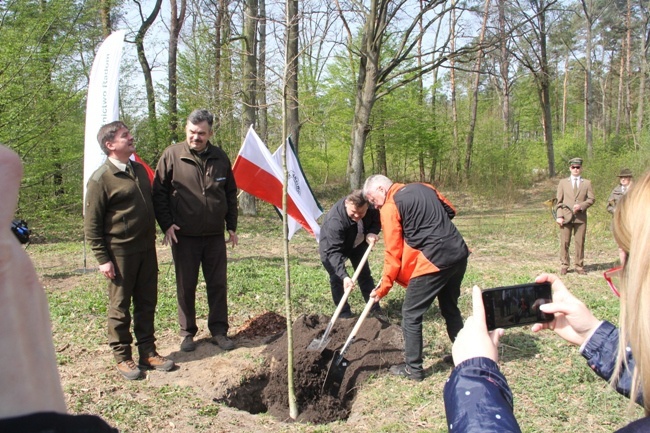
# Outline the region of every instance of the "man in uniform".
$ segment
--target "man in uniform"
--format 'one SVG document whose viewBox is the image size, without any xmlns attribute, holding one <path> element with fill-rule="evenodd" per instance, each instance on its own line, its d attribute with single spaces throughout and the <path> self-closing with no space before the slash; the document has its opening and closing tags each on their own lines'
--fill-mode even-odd
<svg viewBox="0 0 650 433">
<path fill-rule="evenodd" d="M 560 259 L 561 263 L 560 274 L 566 275 L 570 266 L 569 249 L 572 235 L 575 240 L 575 248 L 574 265 L 577 273 L 581 275 L 587 274 L 584 268 L 584 248 L 587 225 L 587 209 L 594 204 L 595 198 L 590 181 L 581 177 L 583 160 L 579 158 L 574 158 L 569 161 L 571 176 L 560 180 L 557 189 L 557 217 L 556 221 L 560 228 Z"/>
</svg>

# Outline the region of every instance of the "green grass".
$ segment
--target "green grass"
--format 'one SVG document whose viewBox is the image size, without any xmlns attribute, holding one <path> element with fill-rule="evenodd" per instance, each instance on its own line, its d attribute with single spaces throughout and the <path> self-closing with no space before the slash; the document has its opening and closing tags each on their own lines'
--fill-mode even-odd
<svg viewBox="0 0 650 433">
<path fill-rule="evenodd" d="M 508 329 L 502 340 L 500 365 L 514 393 L 516 414 L 524 432 L 610 432 L 643 414 L 637 407 L 629 414 L 627 400 L 614 392 L 589 369 L 578 350 L 550 332 L 534 334 L 527 328 Z M 547 210 L 540 205 L 542 198 L 531 197 L 520 207 L 458 207 L 462 211 L 454 221 L 473 251 L 463 283 L 460 305 L 465 317 L 471 314 L 471 287 L 476 284 L 484 288 L 528 282 L 541 272 L 556 272 L 559 267 L 557 230 Z M 260 429 L 313 432 L 350 431 L 409 432 L 446 430 L 442 390 L 451 369 L 439 360 L 452 349 L 439 311 L 435 305 L 426 315 L 424 324 L 426 381 L 416 384 L 380 375 L 363 384 L 354 407 L 356 420 L 320 426 L 274 424 L 265 416 L 258 416 Z M 74 271 L 82 265 L 82 244 L 75 242 L 31 245 L 28 250 L 46 284 L 49 300 L 58 363 L 70 367 L 83 352 L 100 352 L 102 358 L 109 359 L 111 354 L 105 346 L 106 291 L 103 277 L 96 273 L 80 274 Z M 271 209 L 261 205 L 261 216 L 240 218 L 240 246 L 229 251 L 229 302 L 231 326 L 235 327 L 263 312 L 272 311 L 284 315 L 285 276 L 280 223 Z M 221 407 L 199 399 L 190 388 L 167 386 L 148 393 L 140 383 L 113 384 L 116 378 L 107 375 L 104 382 L 95 387 L 91 384 L 68 386 L 65 390 L 71 412 L 97 412 L 125 431 L 163 431 L 179 406 L 195 414 L 190 426 L 182 426 L 183 431 L 212 431 Z M 587 277 L 571 273 L 563 279 L 571 291 L 588 305 L 597 317 L 617 323 L 618 303 L 603 280 L 601 273 L 617 261 L 617 251 L 609 229 L 609 215 L 596 208 L 590 215 L 586 252 Z M 316 242 L 301 230 L 290 243 L 290 267 L 293 316 L 316 313 L 329 315 L 334 311 L 327 276 L 319 261 Z M 174 270 L 166 256 L 160 260 L 159 297 L 156 325 L 158 332 L 177 333 Z M 396 285 L 382 303 L 394 322 L 398 324 L 404 289 Z M 370 258 L 373 274 L 377 279 L 381 275 L 382 248 L 376 248 Z M 197 290 L 197 316 L 202 319 L 208 316 L 204 290 Z M 351 295 L 352 309 L 359 313 L 363 307 L 362 296 Z M 89 267 L 95 266 L 93 257 L 88 258 Z M 461 199 L 449 193 L 452 202 Z M 143 430 L 143 419 L 149 422 Z"/>
</svg>

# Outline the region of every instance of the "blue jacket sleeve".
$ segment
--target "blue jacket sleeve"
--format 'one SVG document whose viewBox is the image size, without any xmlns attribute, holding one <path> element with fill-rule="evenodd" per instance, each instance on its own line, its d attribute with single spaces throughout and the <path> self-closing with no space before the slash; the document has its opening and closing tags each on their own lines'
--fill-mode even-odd
<svg viewBox="0 0 650 433">
<path fill-rule="evenodd" d="M 513 402 L 512 395 L 505 378 L 500 372 L 496 363 L 488 358 L 480 357 L 466 360 L 458 365 L 453 371 L 444 388 L 444 396 L 445 408 L 449 432 L 454 433 L 474 432 L 491 433 L 521 432 L 513 413 Z"/>
<path fill-rule="evenodd" d="M 588 364 L 596 374 L 607 381 L 611 380 L 617 361 L 617 355 L 619 340 L 619 330 L 612 324 L 605 320 L 599 327 L 588 341 L 581 354 L 587 359 Z M 635 366 L 635 362 L 630 348 L 628 347 L 626 352 L 627 362 L 627 369 L 623 369 L 619 377 L 615 387 L 616 391 L 629 398 L 632 384 L 632 377 Z M 639 395 L 635 402 L 643 406 L 643 396 Z"/>
</svg>

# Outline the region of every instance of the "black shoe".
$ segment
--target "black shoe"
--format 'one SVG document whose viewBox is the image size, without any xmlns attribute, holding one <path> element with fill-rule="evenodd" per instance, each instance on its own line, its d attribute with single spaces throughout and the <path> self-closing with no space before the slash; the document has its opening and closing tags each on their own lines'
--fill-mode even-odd
<svg viewBox="0 0 650 433">
<path fill-rule="evenodd" d="M 345 319 L 349 319 L 354 317 L 354 316 L 351 311 L 344 311 L 339 314 L 339 318 Z"/>
<path fill-rule="evenodd" d="M 211 342 L 214 344 L 219 346 L 222 350 L 229 351 L 234 349 L 235 347 L 235 343 L 229 338 L 225 335 L 216 335 L 211 338 Z"/>
<path fill-rule="evenodd" d="M 444 363 L 445 363 L 449 364 L 453 366 L 454 365 L 453 356 L 450 354 L 445 354 L 442 359 Z"/>
<path fill-rule="evenodd" d="M 193 336 L 189 335 L 184 337 L 182 341 L 180 346 L 180 350 L 184 352 L 191 352 L 195 350 L 196 348 L 196 344 L 194 341 Z"/>
<path fill-rule="evenodd" d="M 411 380 L 419 382 L 424 380 L 424 372 L 414 372 L 408 365 L 404 364 L 397 364 L 399 365 L 394 365 L 389 368 L 389 372 L 393 375 L 407 378 Z"/>
</svg>

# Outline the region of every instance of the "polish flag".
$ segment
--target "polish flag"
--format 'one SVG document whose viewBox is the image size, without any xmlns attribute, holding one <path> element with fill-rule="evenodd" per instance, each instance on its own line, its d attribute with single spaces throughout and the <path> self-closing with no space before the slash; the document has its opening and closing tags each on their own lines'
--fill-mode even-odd
<svg viewBox="0 0 650 433">
<path fill-rule="evenodd" d="M 286 145 L 287 146 L 286 163 L 290 187 L 294 187 L 295 193 L 300 196 L 308 212 L 315 220 L 324 213 L 322 207 L 314 195 L 303 171 L 300 162 L 296 156 L 290 139 L 288 137 Z M 301 226 L 293 217 L 288 216 L 288 239 L 290 240 L 295 233 Z M 282 153 L 285 146 L 280 146 L 272 155 L 279 167 L 282 167 Z M 280 214 L 282 209 L 276 208 Z"/>
<path fill-rule="evenodd" d="M 282 168 L 277 162 L 251 126 L 233 166 L 233 173 L 236 181 L 237 187 L 250 194 L 279 208 L 282 208 L 283 180 L 284 176 Z M 295 186 L 290 181 L 287 190 L 287 213 L 318 240 L 320 229 L 316 219 L 319 215 L 314 216 L 301 196 L 296 190 Z"/>
</svg>

